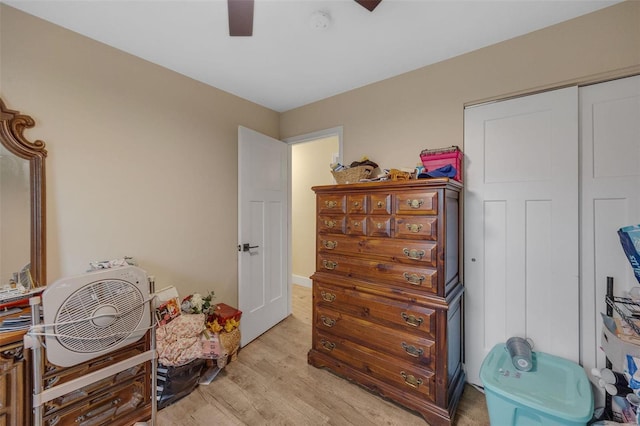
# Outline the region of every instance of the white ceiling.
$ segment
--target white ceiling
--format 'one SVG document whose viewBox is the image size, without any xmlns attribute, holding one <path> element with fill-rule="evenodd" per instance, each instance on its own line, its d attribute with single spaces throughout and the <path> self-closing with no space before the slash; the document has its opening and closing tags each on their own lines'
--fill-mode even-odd
<svg viewBox="0 0 640 426">
<path fill-rule="evenodd" d="M 3 2 L 26 12 L 177 72 L 277 111 L 284 111 L 434 63 L 576 17 L 618 3 L 622 0 L 385 0 L 371 13 L 353 0 L 255 0 L 253 37 L 232 37 L 228 35 L 227 0 L 171 1 L 147 0 L 75 0 L 7 0 Z M 310 22 L 314 11 L 323 11 L 332 17 L 331 27 L 324 30 L 314 29 Z"/>
</svg>

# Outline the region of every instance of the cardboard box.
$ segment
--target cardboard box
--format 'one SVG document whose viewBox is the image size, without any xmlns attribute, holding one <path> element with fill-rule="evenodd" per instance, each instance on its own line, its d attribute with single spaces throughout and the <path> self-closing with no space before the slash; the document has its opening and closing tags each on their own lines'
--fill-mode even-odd
<svg viewBox="0 0 640 426">
<path fill-rule="evenodd" d="M 619 372 L 623 372 L 626 366 L 626 355 L 631 355 L 636 357 L 640 357 L 640 345 L 626 342 L 620 339 L 604 325 L 602 328 L 601 342 L 601 346 L 607 357 L 611 361 L 613 370 Z"/>
<path fill-rule="evenodd" d="M 219 324 L 224 327 L 227 320 L 232 318 L 236 321 L 240 321 L 241 315 L 242 317 L 242 312 L 239 310 L 223 303 L 219 303 L 214 311 L 213 315 L 215 319 L 217 319 Z"/>
<path fill-rule="evenodd" d="M 207 329 L 202 333 L 201 337 L 202 353 L 201 358 L 210 359 L 216 359 L 220 357 L 225 355 L 225 351 L 222 347 L 220 341 L 218 333 L 214 333 Z"/>
</svg>

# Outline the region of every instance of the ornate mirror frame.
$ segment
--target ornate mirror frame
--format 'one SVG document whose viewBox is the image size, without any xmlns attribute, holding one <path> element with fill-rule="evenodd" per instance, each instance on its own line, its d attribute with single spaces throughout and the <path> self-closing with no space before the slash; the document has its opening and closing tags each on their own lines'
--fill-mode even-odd
<svg viewBox="0 0 640 426">
<path fill-rule="evenodd" d="M 31 143 L 23 134 L 25 129 L 34 127 L 35 123 L 31 117 L 12 110 L 8 109 L 0 97 L 0 142 L 9 151 L 21 158 L 29 161 L 31 196 L 30 200 L 31 218 L 31 237 L 30 252 L 31 274 L 35 286 L 46 286 L 46 197 L 45 174 L 45 159 L 47 155 L 44 142 L 40 140 Z"/>
</svg>

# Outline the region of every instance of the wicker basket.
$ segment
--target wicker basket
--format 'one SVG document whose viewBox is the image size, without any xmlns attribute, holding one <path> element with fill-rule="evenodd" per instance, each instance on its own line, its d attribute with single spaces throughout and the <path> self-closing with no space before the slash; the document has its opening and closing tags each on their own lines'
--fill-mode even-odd
<svg viewBox="0 0 640 426">
<path fill-rule="evenodd" d="M 373 170 L 373 166 L 358 166 L 344 169 L 339 171 L 332 171 L 334 178 L 338 184 L 356 183 L 363 179 L 369 178 Z"/>
<path fill-rule="evenodd" d="M 228 354 L 232 354 L 238 350 L 240 342 L 240 331 L 237 327 L 230 332 L 220 332 L 219 335 L 220 342 L 222 346 Z"/>
</svg>

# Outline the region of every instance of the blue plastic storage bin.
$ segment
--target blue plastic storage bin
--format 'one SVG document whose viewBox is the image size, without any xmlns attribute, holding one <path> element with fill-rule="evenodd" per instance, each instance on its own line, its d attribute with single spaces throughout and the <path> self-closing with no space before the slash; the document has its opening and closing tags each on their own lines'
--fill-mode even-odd
<svg viewBox="0 0 640 426">
<path fill-rule="evenodd" d="M 590 383 L 582 367 L 566 359 L 541 352 L 533 352 L 533 369 L 528 372 L 519 371 L 514 366 L 504 344 L 497 344 L 484 360 L 480 372 L 480 377 L 485 389 L 485 395 L 491 424 L 495 426 L 505 426 L 509 425 L 526 426 L 586 425 L 592 418 L 594 401 Z"/>
</svg>

